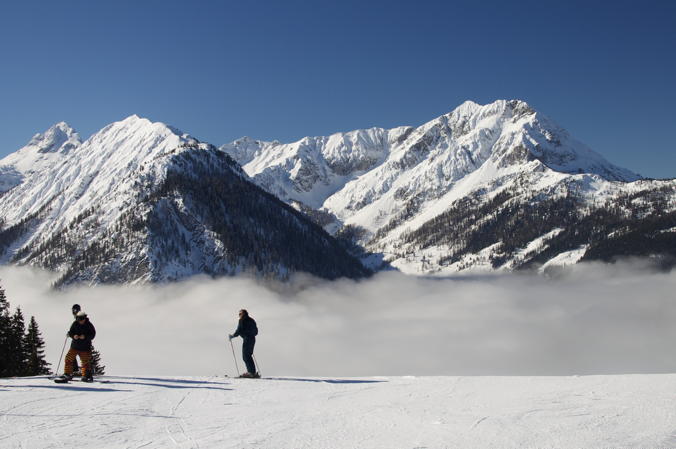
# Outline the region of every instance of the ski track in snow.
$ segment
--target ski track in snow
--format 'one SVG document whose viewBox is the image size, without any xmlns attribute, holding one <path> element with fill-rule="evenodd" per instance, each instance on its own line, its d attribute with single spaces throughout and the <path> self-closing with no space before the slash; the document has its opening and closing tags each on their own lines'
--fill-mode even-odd
<svg viewBox="0 0 676 449">
<path fill-rule="evenodd" d="M 383 377 L 358 379 L 296 378 L 285 377 L 256 380 L 226 378 L 108 377 L 109 383 L 56 385 L 44 377 L 0 379 L 0 448 L 57 448 L 79 446 L 102 448 L 435 448 L 543 448 L 676 448 L 675 409 L 676 374 L 636 375 L 564 377 Z"/>
</svg>

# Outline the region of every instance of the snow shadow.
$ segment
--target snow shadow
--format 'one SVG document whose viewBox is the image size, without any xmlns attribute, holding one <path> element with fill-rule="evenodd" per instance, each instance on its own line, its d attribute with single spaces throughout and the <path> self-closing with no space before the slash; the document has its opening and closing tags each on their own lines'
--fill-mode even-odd
<svg viewBox="0 0 676 449">
<path fill-rule="evenodd" d="M 306 378 L 277 377 L 265 377 L 264 380 L 286 381 L 303 382 L 319 383 L 340 384 L 364 384 L 381 383 L 385 383 L 388 381 L 382 380 L 368 380 L 346 379 L 328 379 Z"/>
<path fill-rule="evenodd" d="M 111 381 L 115 381 L 115 379 L 132 380 L 139 380 L 155 382 L 163 382 L 183 384 L 192 385 L 230 385 L 226 382 L 218 382 L 202 380 L 177 379 L 157 377 L 148 377 L 126 376 L 105 376 L 104 379 Z"/>
<path fill-rule="evenodd" d="M 147 386 L 158 387 L 170 389 L 204 389 L 215 390 L 232 391 L 232 388 L 227 388 L 211 386 L 185 385 L 177 385 L 164 383 L 152 382 L 144 382 L 122 381 L 110 380 L 106 383 L 117 385 L 124 385 Z"/>
<path fill-rule="evenodd" d="M 21 384 L 19 385 L 12 385 L 6 386 L 11 389 L 16 388 L 55 389 L 60 390 L 66 389 L 72 391 L 97 392 L 130 392 L 134 390 L 121 389 L 109 388 L 106 387 L 102 388 L 92 387 L 78 386 L 70 384 L 39 385 L 35 384 Z"/>
<path fill-rule="evenodd" d="M 657 447 L 672 448 L 676 447 L 676 428 L 672 433 L 670 437 L 669 437 L 660 445 Z"/>
</svg>

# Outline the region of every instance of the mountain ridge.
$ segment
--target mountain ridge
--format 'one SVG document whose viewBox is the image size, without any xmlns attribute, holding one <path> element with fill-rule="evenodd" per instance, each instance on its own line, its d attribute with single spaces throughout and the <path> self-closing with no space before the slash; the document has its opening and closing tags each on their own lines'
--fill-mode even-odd
<svg viewBox="0 0 676 449">
<path fill-rule="evenodd" d="M 548 117 L 521 100 L 498 100 L 484 106 L 468 100 L 450 112 L 416 127 L 400 127 L 389 130 L 377 128 L 339 133 L 324 137 L 304 138 L 289 144 L 258 143 L 254 151 L 243 152 L 236 141 L 220 148 L 241 161 L 244 169 L 258 184 L 314 217 L 329 231 L 336 234 L 347 233 L 351 241 L 371 253 L 381 253 L 383 258 L 406 272 L 422 274 L 455 272 L 458 268 L 441 267 L 435 263 L 428 269 L 409 267 L 405 261 L 412 253 L 423 259 L 443 257 L 436 254 L 421 254 L 420 248 L 400 241 L 401 237 L 452 208 L 454 203 L 479 192 L 483 202 L 489 202 L 503 190 L 513 191 L 514 201 L 527 203 L 551 197 L 569 188 L 580 195 L 580 208 L 596 195 L 601 198 L 635 190 L 630 183 L 645 179 L 639 175 L 609 162 L 573 137 Z M 350 164 L 335 165 L 335 154 L 357 155 L 365 163 L 355 171 Z M 659 188 L 663 185 L 673 188 L 668 180 L 644 185 L 645 189 Z M 439 254 L 453 254 L 454 248 L 437 248 Z M 518 264 L 512 260 L 501 266 L 512 269 Z M 370 133 L 378 136 L 372 139 L 354 139 Z M 481 264 L 463 263 L 462 267 L 478 268 Z M 366 155 L 375 153 L 381 157 L 369 159 Z M 553 237 L 552 228 L 546 233 Z"/>
<path fill-rule="evenodd" d="M 291 143 L 241 138 L 217 148 L 171 126 L 134 115 L 108 125 L 84 141 L 63 121 L 34 136 L 24 148 L 0 161 L 0 261 L 43 266 L 64 273 L 59 282 L 154 282 L 179 279 L 195 274 L 225 275 L 246 272 L 284 279 L 301 270 L 325 277 L 361 277 L 371 270 L 395 268 L 409 274 L 451 274 L 466 270 L 493 270 L 544 269 L 581 260 L 609 260 L 625 256 L 676 257 L 676 180 L 649 180 L 607 161 L 542 113 L 520 100 L 499 100 L 483 106 L 470 101 L 417 127 L 371 128 L 300 139 Z M 355 268 L 352 257 L 360 258 L 365 268 Z M 313 246 L 306 251 L 304 237 Z"/>
<path fill-rule="evenodd" d="M 0 210 L 4 213 L 0 235 L 0 251 L 5 262 L 36 265 L 60 272 L 59 285 L 74 283 L 156 282 L 181 279 L 195 274 L 224 275 L 246 272 L 256 275 L 284 278 L 299 270 L 327 277 L 359 277 L 368 274 L 330 236 L 299 213 L 254 185 L 238 164 L 223 152 L 175 128 L 133 115 L 107 126 L 76 147 L 65 153 L 45 172 L 35 172 L 0 197 Z M 328 260 L 325 265 L 311 266 L 322 253 Z M 298 244 L 304 238 L 305 246 Z"/>
</svg>

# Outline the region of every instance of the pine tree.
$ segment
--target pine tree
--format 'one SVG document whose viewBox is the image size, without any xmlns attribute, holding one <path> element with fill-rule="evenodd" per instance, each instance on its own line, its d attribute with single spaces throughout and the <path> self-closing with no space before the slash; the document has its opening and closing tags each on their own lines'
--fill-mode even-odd
<svg viewBox="0 0 676 449">
<path fill-rule="evenodd" d="M 5 292 L 1 285 L 0 286 L 0 315 L 5 315 L 9 313 L 9 303 L 6 297 L 6 293 Z"/>
<path fill-rule="evenodd" d="M 9 324 L 7 343 L 7 366 L 3 376 L 21 376 L 25 375 L 28 356 L 24 341 L 26 331 L 24 318 L 20 307 L 17 307 L 15 313 L 11 316 Z"/>
<path fill-rule="evenodd" d="M 9 375 L 9 344 L 10 326 L 9 303 L 7 300 L 5 292 L 0 284 L 0 377 L 5 377 Z"/>
<path fill-rule="evenodd" d="M 96 376 L 100 376 L 105 374 L 105 365 L 102 365 L 101 358 L 99 351 L 92 347 L 91 366 L 92 375 Z"/>
<path fill-rule="evenodd" d="M 25 338 L 25 345 L 28 357 L 27 361 L 26 374 L 30 376 L 51 374 L 50 365 L 45 359 L 44 352 L 44 342 L 35 319 L 32 315 Z"/>
</svg>

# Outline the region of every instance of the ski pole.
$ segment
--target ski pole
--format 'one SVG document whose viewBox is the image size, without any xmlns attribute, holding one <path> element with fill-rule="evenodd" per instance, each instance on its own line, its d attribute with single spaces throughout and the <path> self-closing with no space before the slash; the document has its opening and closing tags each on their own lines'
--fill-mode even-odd
<svg viewBox="0 0 676 449">
<path fill-rule="evenodd" d="M 237 372 L 237 375 L 240 376 L 240 374 L 238 366 L 236 359 L 234 348 L 234 346 L 231 339 L 230 338 L 230 342 L 233 355 L 233 359 L 234 359 Z"/>
<path fill-rule="evenodd" d="M 64 354 L 66 344 L 69 336 L 67 335 L 64 341 L 61 354 L 58 361 L 56 370 L 54 374 L 57 376 L 58 376 L 60 364 L 63 357 L 63 352 Z"/>
<path fill-rule="evenodd" d="M 258 363 L 256 358 L 255 355 L 252 354 L 252 356 L 254 360 L 258 373 L 258 375 L 261 375 L 261 372 L 259 363 Z"/>
</svg>

